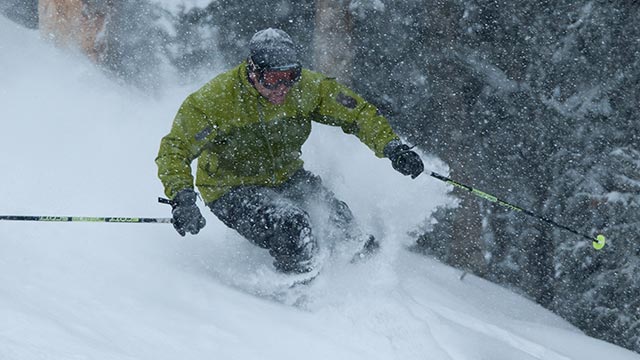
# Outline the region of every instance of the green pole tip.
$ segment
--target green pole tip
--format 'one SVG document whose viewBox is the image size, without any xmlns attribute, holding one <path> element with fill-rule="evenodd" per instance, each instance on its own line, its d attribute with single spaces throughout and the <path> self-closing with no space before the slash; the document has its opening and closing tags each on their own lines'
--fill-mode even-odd
<svg viewBox="0 0 640 360">
<path fill-rule="evenodd" d="M 604 235 L 603 234 L 599 234 L 593 242 L 593 246 L 596 250 L 600 250 L 605 246 L 606 240 Z"/>
</svg>

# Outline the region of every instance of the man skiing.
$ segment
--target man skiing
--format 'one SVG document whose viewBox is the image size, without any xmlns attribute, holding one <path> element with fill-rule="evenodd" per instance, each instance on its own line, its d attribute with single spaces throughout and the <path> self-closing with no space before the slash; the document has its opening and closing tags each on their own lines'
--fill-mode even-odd
<svg viewBox="0 0 640 360">
<path fill-rule="evenodd" d="M 379 157 L 389 157 L 395 170 L 415 178 L 425 170 L 420 157 L 401 141 L 375 107 L 333 79 L 301 67 L 292 39 L 282 30 L 269 28 L 258 32 L 250 40 L 248 58 L 236 67 L 219 75 L 185 99 L 175 118 L 171 130 L 162 140 L 156 161 L 159 177 L 172 204 L 173 225 L 180 235 L 197 234 L 206 224 L 197 205 L 191 168 L 192 161 L 197 158 L 196 185 L 205 203 L 222 222 L 256 245 L 269 250 L 277 270 L 286 273 L 305 273 L 314 269 L 317 242 L 308 211 L 311 206 L 323 206 L 329 209 L 329 221 L 346 241 L 360 241 L 366 249 L 377 247 L 374 237 L 361 233 L 348 206 L 323 185 L 320 178 L 304 169 L 300 156 L 302 146 L 310 135 L 311 121 L 341 127 L 345 133 L 355 135 Z"/>
</svg>

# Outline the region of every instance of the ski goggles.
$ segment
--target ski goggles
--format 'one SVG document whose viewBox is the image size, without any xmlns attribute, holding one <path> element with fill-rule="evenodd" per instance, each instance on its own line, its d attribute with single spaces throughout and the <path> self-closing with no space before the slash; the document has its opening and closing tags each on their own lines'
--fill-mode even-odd
<svg viewBox="0 0 640 360">
<path fill-rule="evenodd" d="M 301 69 L 300 65 L 296 64 L 286 67 L 278 68 L 274 69 L 270 69 L 261 71 L 259 75 L 259 81 L 261 85 L 270 90 L 273 90 L 277 88 L 282 84 L 288 87 L 292 87 L 295 83 L 299 81 L 301 76 Z"/>
</svg>

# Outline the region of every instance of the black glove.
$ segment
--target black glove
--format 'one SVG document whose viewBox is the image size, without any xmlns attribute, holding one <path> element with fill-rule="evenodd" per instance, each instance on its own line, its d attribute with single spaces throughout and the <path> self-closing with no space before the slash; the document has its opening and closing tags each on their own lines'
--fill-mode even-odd
<svg viewBox="0 0 640 360">
<path fill-rule="evenodd" d="M 173 225 L 176 230 L 181 236 L 185 236 L 187 232 L 195 235 L 205 226 L 206 221 L 196 204 L 196 194 L 194 190 L 190 189 L 185 189 L 178 192 L 178 193 L 171 202 L 172 205 Z"/>
<path fill-rule="evenodd" d="M 402 143 L 398 140 L 393 140 L 385 146 L 383 151 L 385 156 L 391 160 L 393 168 L 404 175 L 411 175 L 412 178 L 415 178 L 421 174 L 424 170 L 424 165 L 419 155 L 415 152 L 407 145 Z"/>
</svg>

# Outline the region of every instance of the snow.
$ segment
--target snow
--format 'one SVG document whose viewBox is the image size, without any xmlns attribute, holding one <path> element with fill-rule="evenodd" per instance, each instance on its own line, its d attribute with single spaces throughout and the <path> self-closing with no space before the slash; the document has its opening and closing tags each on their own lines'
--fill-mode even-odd
<svg viewBox="0 0 640 360">
<path fill-rule="evenodd" d="M 285 42 L 291 44 L 293 47 L 293 42 L 289 35 L 280 29 L 268 28 L 258 32 L 254 34 L 250 41 L 250 46 L 253 46 L 257 47 L 265 43 L 274 42 L 282 43 Z"/>
<path fill-rule="evenodd" d="M 177 13 L 180 9 L 203 8 L 207 7 L 211 2 L 211 0 L 151 0 L 150 2 L 159 6 L 163 9 L 167 9 L 172 11 L 173 13 Z"/>
<path fill-rule="evenodd" d="M 581 118 L 588 115 L 600 115 L 607 116 L 614 112 L 608 98 L 603 95 L 607 92 L 600 84 L 589 88 L 581 89 L 564 101 L 560 100 L 561 95 L 559 87 L 556 87 L 552 95 L 548 97 L 542 97 L 542 102 L 557 111 L 564 116 L 577 118 Z"/>
<path fill-rule="evenodd" d="M 381 12 L 385 12 L 385 4 L 380 0 L 372 0 L 374 1 L 366 0 L 352 0 L 349 5 L 349 10 L 354 13 L 359 13 L 365 10 L 371 10 Z"/>
<path fill-rule="evenodd" d="M 365 227 L 377 233 L 383 244 L 382 252 L 370 261 L 353 265 L 331 260 L 312 286 L 304 290 L 308 300 L 296 307 L 256 294 L 258 285 L 268 288 L 277 276 L 270 272 L 270 257 L 226 228 L 206 211 L 208 226 L 197 236 L 179 237 L 168 224 L 135 224 L 0 222 L 0 359 L 92 359 L 96 360 L 169 359 L 493 359 L 640 359 L 637 354 L 586 336 L 561 319 L 533 303 L 502 288 L 470 275 L 459 281 L 459 271 L 405 250 L 412 240 L 406 233 L 422 225 L 437 205 L 448 203 L 445 186 L 425 175 L 413 181 L 394 172 L 386 160 L 376 159 L 364 145 L 332 128 L 317 126 L 303 154 L 310 170 L 317 172 L 336 193 L 348 202 Z M 0 18 L 0 105 L 3 121 L 0 130 L 2 214 L 167 217 L 169 208 L 154 201 L 162 192 L 153 161 L 161 137 L 168 131 L 173 116 L 184 97 L 199 85 L 175 86 L 155 98 L 111 81 L 78 55 L 62 52 L 41 41 L 37 34 Z M 445 174 L 445 165 L 425 155 L 428 169 Z"/>
</svg>

